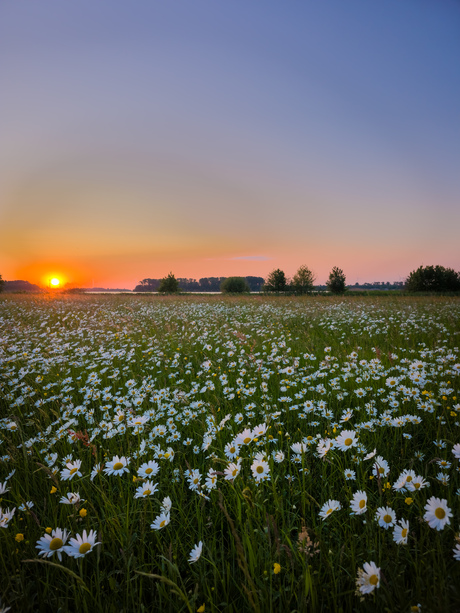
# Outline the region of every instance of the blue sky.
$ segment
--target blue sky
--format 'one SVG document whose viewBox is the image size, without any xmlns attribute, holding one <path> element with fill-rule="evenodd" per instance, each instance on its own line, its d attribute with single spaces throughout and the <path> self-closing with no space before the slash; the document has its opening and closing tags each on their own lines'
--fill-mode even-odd
<svg viewBox="0 0 460 613">
<path fill-rule="evenodd" d="M 460 191 L 460 3 L 413 1 L 246 2 L 239 1 L 109 2 L 42 0 L 38 2 L 4 2 L 0 8 L 0 82 L 4 85 L 0 110 L 0 270 L 4 278 L 25 277 L 36 281 L 53 272 L 76 284 L 95 277 L 98 284 L 133 286 L 140 278 L 164 276 L 172 269 L 177 276 L 261 274 L 281 266 L 290 275 L 303 263 L 311 267 L 323 282 L 332 266 L 342 266 L 349 281 L 399 280 L 420 264 L 440 264 L 460 269 L 458 234 Z"/>
</svg>

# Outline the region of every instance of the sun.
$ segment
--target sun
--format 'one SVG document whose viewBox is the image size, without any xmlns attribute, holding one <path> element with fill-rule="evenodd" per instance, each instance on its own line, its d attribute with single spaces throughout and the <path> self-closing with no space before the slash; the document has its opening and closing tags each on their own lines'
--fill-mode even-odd
<svg viewBox="0 0 460 613">
<path fill-rule="evenodd" d="M 57 278 L 54 278 L 50 279 L 50 285 L 53 287 L 58 287 L 60 284 L 60 280 Z"/>
</svg>

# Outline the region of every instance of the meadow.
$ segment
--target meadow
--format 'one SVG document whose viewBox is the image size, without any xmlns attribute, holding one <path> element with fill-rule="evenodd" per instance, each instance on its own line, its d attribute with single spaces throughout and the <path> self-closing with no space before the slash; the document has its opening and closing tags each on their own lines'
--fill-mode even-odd
<svg viewBox="0 0 460 613">
<path fill-rule="evenodd" d="M 56 611 L 275 612 L 357 611 L 428 612 L 460 611 L 459 465 L 460 299 L 443 297 L 252 297 L 61 296 L 0 296 L 0 612 Z"/>
</svg>

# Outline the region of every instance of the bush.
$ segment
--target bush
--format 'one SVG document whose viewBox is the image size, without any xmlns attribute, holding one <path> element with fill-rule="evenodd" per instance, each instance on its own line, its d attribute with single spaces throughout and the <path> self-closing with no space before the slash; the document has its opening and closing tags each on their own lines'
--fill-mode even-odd
<svg viewBox="0 0 460 613">
<path fill-rule="evenodd" d="M 346 277 L 342 269 L 337 268 L 339 267 L 334 267 L 331 272 L 328 280 L 326 284 L 329 291 L 334 294 L 344 294 L 346 290 Z"/>
<path fill-rule="evenodd" d="M 158 288 L 158 292 L 168 294 L 177 293 L 179 290 L 179 283 L 171 271 L 167 276 L 160 280 L 160 284 Z"/>
<path fill-rule="evenodd" d="M 250 289 L 248 283 L 246 279 L 241 277 L 230 277 L 221 282 L 220 288 L 223 293 L 249 293 Z"/>
<path fill-rule="evenodd" d="M 406 280 L 406 289 L 410 292 L 443 292 L 460 291 L 460 273 L 456 272 L 450 268 L 445 268 L 441 266 L 421 266 L 416 270 L 411 272 Z"/>
<path fill-rule="evenodd" d="M 4 287 L 5 281 L 3 280 L 1 274 L 0 277 L 0 293 L 2 292 Z"/>
<path fill-rule="evenodd" d="M 276 269 L 269 274 L 263 288 L 264 291 L 273 292 L 285 292 L 287 289 L 288 283 L 284 272 L 280 269 Z"/>
<path fill-rule="evenodd" d="M 297 294 L 305 294 L 313 290 L 314 286 L 315 277 L 313 273 L 308 267 L 304 266 L 300 266 L 293 278 L 291 286 L 293 292 Z"/>
</svg>

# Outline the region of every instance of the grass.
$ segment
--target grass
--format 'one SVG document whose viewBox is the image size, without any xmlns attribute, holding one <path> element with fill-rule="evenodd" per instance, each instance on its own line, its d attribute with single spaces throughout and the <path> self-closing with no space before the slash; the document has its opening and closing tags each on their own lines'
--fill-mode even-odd
<svg viewBox="0 0 460 613">
<path fill-rule="evenodd" d="M 452 552 L 457 542 L 460 478 L 454 446 L 459 442 L 459 339 L 460 301 L 455 297 L 372 296 L 283 298 L 251 297 L 61 296 L 3 296 L 0 300 L 0 481 L 2 485 L 0 525 L 0 598 L 15 611 L 261 611 L 410 611 L 412 606 L 435 612 L 460 610 L 459 563 Z M 94 529 L 97 543 L 78 559 L 59 549 L 45 557 L 37 546 L 48 530 L 65 529 L 72 538 Z M 398 521 L 410 521 L 407 545 L 394 542 L 394 526 L 381 527 L 376 518 L 377 509 L 391 507 Z M 374 562 L 380 570 L 380 583 L 370 594 L 357 593 L 357 577 L 365 562 Z M 438 531 L 427 524 L 425 506 L 431 497 L 438 498 L 453 516 Z M 350 502 L 358 490 L 367 493 L 366 512 L 358 516 L 351 512 Z M 423 479 L 421 488 L 412 492 L 397 485 L 406 474 Z M 170 497 L 169 523 L 157 531 L 151 527 Z M 116 455 L 128 465 L 122 474 L 106 474 Z M 233 459 L 228 449 L 247 428 L 251 441 L 240 444 Z M 341 452 L 338 438 L 344 430 L 357 442 Z M 158 474 L 143 476 L 138 469 L 151 460 L 158 464 Z M 323 520 L 319 513 L 329 499 L 341 505 Z M 190 551 L 201 541 L 204 545 L 198 561 L 189 563 Z M 81 497 L 75 504 L 63 504 L 60 499 L 73 491 Z M 151 495 L 135 498 L 136 491 L 149 489 L 148 480 L 157 485 Z M 235 479 L 227 479 L 230 463 L 238 464 Z M 65 473 L 79 464 L 69 480 Z"/>
</svg>

